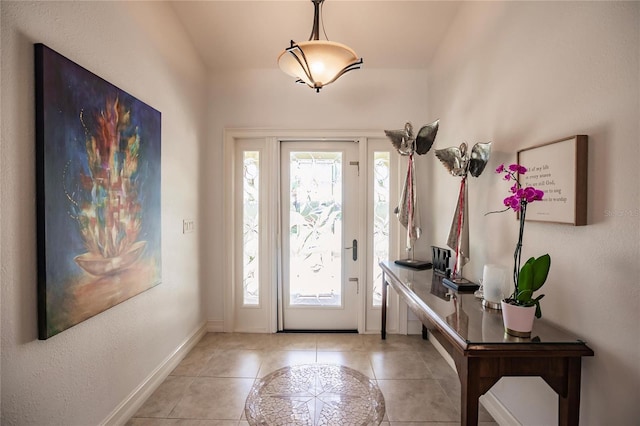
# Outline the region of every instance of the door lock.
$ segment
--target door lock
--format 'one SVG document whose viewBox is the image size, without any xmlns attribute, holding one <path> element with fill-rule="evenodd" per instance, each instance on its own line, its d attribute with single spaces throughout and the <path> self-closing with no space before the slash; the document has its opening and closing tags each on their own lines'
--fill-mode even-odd
<svg viewBox="0 0 640 426">
<path fill-rule="evenodd" d="M 358 251 L 357 253 L 358 245 L 357 240 L 355 239 L 353 239 L 351 247 L 347 247 L 344 249 L 352 249 L 352 257 L 353 261 L 357 261 L 358 257 Z"/>
<path fill-rule="evenodd" d="M 357 278 L 349 278 L 349 282 L 355 282 L 357 287 L 357 294 L 359 294 L 359 279 Z"/>
</svg>

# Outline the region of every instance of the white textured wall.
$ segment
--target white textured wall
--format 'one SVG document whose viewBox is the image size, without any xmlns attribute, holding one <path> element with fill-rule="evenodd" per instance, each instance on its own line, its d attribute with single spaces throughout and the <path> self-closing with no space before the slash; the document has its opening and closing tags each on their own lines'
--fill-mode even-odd
<svg viewBox="0 0 640 426">
<path fill-rule="evenodd" d="M 429 74 L 429 111 L 442 119 L 437 144 L 440 148 L 463 142 L 493 141 L 493 157 L 483 176 L 470 182 L 471 263 L 464 268 L 467 276 L 480 279 L 484 263 L 503 262 L 509 266 L 517 237 L 517 223 L 511 214 L 483 217 L 483 213 L 499 208 L 508 188 L 493 171 L 500 162 L 515 162 L 517 150 L 579 133 L 589 135 L 588 225 L 583 227 L 529 222 L 525 227 L 524 256 L 551 253 L 552 266 L 542 303 L 543 317 L 583 337 L 595 352 L 595 358 L 583 358 L 581 425 L 636 425 L 640 417 L 637 394 L 640 383 L 640 200 L 639 196 L 640 86 L 640 2 L 472 2 L 464 4 L 439 51 Z M 555 394 L 539 379 L 504 379 L 493 388 L 495 395 L 526 425 L 556 424 Z M 456 198 L 456 182 L 431 156 L 433 195 L 448 206 L 436 215 L 431 227 L 438 243 L 445 243 Z"/>
<path fill-rule="evenodd" d="M 198 250 L 199 233 L 182 235 L 182 218 L 194 219 L 199 230 L 199 151 L 203 136 L 205 70 L 169 7 L 163 3 L 75 2 L 2 2 L 1 7 L 1 139 L 0 174 L 1 288 L 2 424 L 39 425 L 91 425 L 100 423 L 164 360 L 204 321 L 201 293 Z M 33 45 L 42 42 L 162 112 L 162 215 L 163 283 L 46 341 L 37 341 L 34 92 Z"/>
</svg>

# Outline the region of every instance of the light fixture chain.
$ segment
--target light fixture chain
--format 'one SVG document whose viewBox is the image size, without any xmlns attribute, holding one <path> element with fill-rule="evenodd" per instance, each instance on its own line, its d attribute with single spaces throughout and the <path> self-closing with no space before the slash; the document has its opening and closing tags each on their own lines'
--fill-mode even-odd
<svg viewBox="0 0 640 426">
<path fill-rule="evenodd" d="M 322 0 L 322 1 L 320 4 L 320 22 L 322 26 L 322 30 L 326 40 L 329 40 L 325 30 L 324 23 L 323 10 L 324 0 Z"/>
<path fill-rule="evenodd" d="M 314 15 L 312 29 L 310 37 L 309 36 L 309 41 L 315 40 L 319 40 L 319 23 L 321 19 L 321 14 L 320 10 L 322 3 L 323 5 L 324 0 L 311 0 L 314 6 Z"/>
</svg>

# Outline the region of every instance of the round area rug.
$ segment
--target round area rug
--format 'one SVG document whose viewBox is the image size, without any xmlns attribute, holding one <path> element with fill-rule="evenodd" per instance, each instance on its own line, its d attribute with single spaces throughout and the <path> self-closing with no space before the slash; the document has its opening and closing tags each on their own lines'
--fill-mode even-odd
<svg viewBox="0 0 640 426">
<path fill-rule="evenodd" d="M 347 367 L 336 365 L 311 364 L 281 368 L 273 372 L 256 382 L 250 392 L 245 405 L 245 415 L 250 425 L 306 425 L 310 426 L 331 425 L 379 425 L 383 419 L 385 411 L 385 405 L 383 396 L 377 385 L 362 373 Z"/>
</svg>

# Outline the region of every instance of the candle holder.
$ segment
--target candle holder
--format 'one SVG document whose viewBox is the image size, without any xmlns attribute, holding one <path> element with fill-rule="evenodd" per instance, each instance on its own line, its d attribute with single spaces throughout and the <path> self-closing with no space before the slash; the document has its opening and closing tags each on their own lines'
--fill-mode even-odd
<svg viewBox="0 0 640 426">
<path fill-rule="evenodd" d="M 505 295 L 508 272 L 504 266 L 488 264 L 484 266 L 482 282 L 483 286 L 482 302 L 482 306 L 490 309 L 501 310 L 501 302 Z"/>
</svg>

